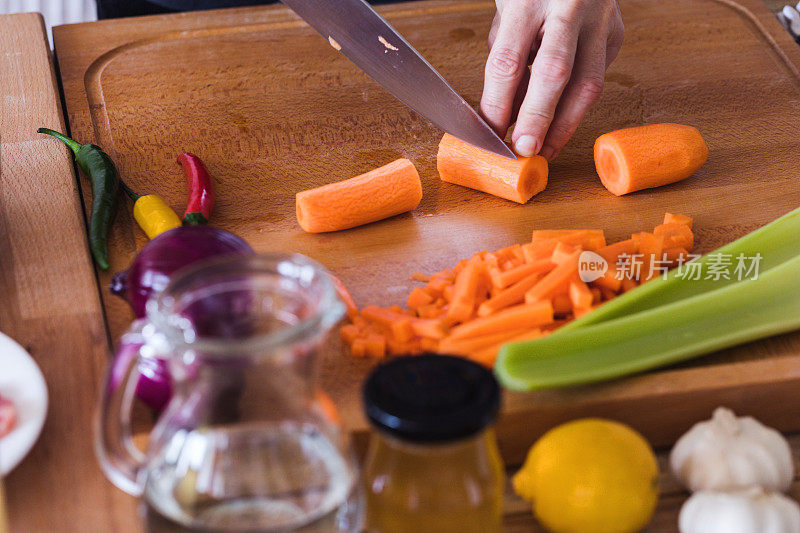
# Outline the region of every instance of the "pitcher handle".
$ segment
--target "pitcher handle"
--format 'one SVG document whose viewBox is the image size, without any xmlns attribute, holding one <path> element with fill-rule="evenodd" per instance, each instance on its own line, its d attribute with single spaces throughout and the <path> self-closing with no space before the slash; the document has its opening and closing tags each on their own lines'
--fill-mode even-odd
<svg viewBox="0 0 800 533">
<path fill-rule="evenodd" d="M 131 423 L 131 415 L 139 374 L 136 370 L 142 358 L 141 349 L 146 345 L 140 330 L 147 324 L 147 320 L 138 320 L 132 325 L 131 330 L 122 337 L 120 348 L 109 362 L 105 380 L 101 388 L 99 406 L 95 418 L 95 451 L 102 469 L 109 480 L 121 490 L 134 496 L 140 496 L 143 491 L 143 478 L 141 474 L 146 460 L 145 454 L 134 445 Z"/>
</svg>

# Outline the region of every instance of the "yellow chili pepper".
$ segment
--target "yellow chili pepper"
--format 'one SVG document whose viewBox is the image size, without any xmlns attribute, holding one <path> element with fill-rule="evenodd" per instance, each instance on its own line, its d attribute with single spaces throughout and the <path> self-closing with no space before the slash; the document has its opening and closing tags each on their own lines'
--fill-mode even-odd
<svg viewBox="0 0 800 533">
<path fill-rule="evenodd" d="M 162 198 L 153 194 L 141 196 L 135 200 L 133 211 L 134 217 L 138 224 L 147 235 L 151 239 L 169 230 L 182 225 L 181 220 L 171 207 L 170 208 Z"/>
</svg>

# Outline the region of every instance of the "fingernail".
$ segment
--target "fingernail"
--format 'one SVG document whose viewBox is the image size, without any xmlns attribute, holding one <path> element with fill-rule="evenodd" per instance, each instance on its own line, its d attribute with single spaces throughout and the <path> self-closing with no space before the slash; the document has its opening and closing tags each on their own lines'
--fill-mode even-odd
<svg viewBox="0 0 800 533">
<path fill-rule="evenodd" d="M 538 154 L 540 155 L 549 161 L 550 160 L 552 159 L 555 154 L 555 150 L 551 147 L 547 145 L 545 145 Z"/>
<path fill-rule="evenodd" d="M 522 135 L 515 143 L 515 149 L 518 155 L 525 157 L 529 157 L 533 155 L 537 152 L 538 148 L 538 143 L 536 138 L 530 135 Z"/>
</svg>

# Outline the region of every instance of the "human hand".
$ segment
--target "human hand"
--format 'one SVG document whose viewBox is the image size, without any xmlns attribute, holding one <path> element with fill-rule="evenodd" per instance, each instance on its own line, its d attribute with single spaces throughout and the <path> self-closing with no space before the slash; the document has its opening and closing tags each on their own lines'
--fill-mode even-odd
<svg viewBox="0 0 800 533">
<path fill-rule="evenodd" d="M 505 135 L 512 121 L 517 120 L 512 137 L 515 152 L 523 156 L 538 154 L 550 159 L 556 156 L 570 138 L 589 109 L 599 98 L 603 89 L 605 71 L 617 55 L 622 44 L 624 32 L 621 16 L 616 0 L 497 0 L 498 8 L 489 36 L 490 51 L 486 66 L 481 111 L 489 123 L 501 136 Z"/>
</svg>

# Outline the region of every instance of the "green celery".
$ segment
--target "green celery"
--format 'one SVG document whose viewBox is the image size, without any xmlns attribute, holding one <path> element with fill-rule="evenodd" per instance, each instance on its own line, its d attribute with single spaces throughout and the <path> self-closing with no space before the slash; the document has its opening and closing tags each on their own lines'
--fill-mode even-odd
<svg viewBox="0 0 800 533">
<path fill-rule="evenodd" d="M 494 370 L 502 384 L 513 390 L 530 390 L 588 383 L 618 377 L 677 362 L 728 347 L 800 328 L 800 255 L 776 265 L 776 257 L 785 257 L 785 253 L 776 253 L 768 271 L 754 280 L 746 280 L 640 312 L 552 335 L 524 343 L 507 345 L 501 349 Z M 791 239 L 800 242 L 800 236 L 796 232 Z M 758 242 L 747 249 L 756 251 Z"/>
<path fill-rule="evenodd" d="M 656 278 L 617 298 L 605 303 L 590 313 L 561 327 L 553 335 L 560 335 L 576 329 L 650 309 L 710 291 L 716 290 L 726 285 L 738 283 L 736 278 L 715 280 L 710 279 L 686 280 L 679 277 L 677 269 L 673 269 L 667 275 Z M 749 258 L 759 253 L 762 257 L 758 273 L 763 274 L 775 267 L 800 254 L 800 208 L 795 210 L 747 235 L 693 261 L 706 264 L 710 261 L 709 256 L 718 253 L 730 256 L 734 262 L 740 253 Z"/>
</svg>

